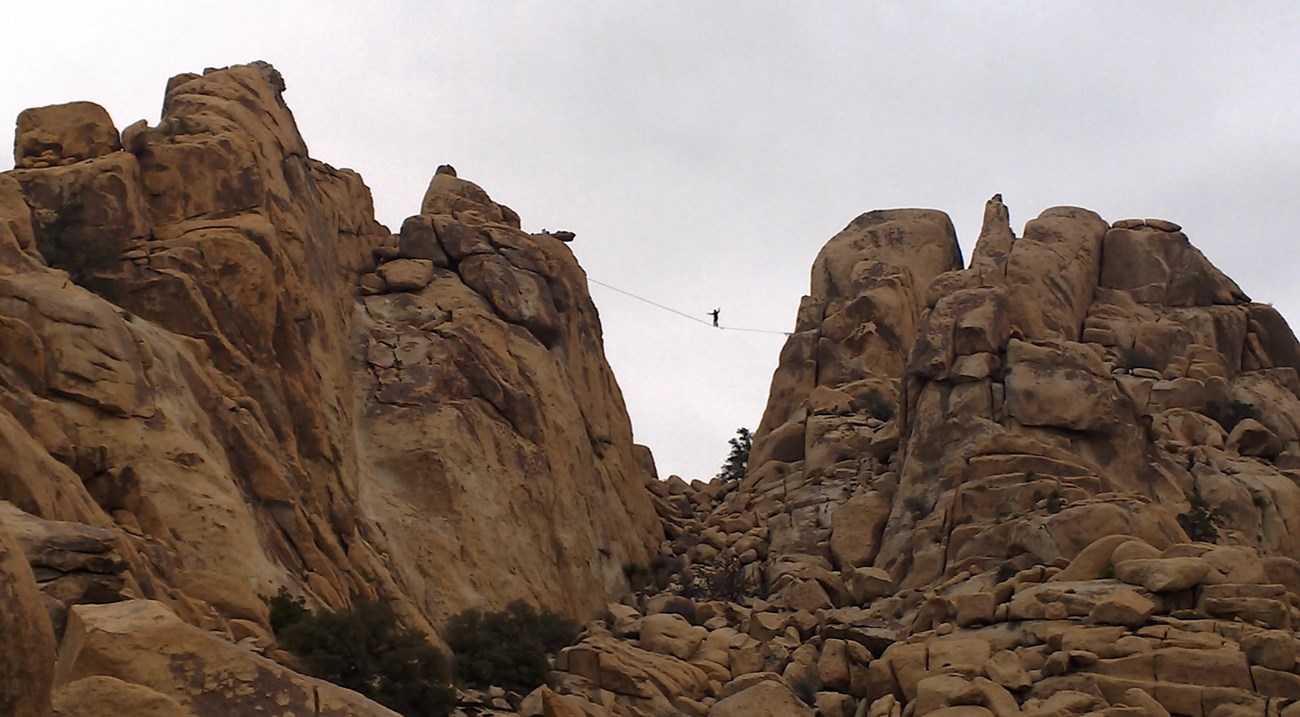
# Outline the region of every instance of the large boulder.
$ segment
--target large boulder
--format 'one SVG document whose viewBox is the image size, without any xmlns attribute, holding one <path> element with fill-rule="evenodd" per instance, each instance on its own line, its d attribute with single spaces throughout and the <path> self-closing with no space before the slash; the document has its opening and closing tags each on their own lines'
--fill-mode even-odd
<svg viewBox="0 0 1300 717">
<path fill-rule="evenodd" d="M 18 115 L 14 154 L 15 164 L 19 167 L 45 167 L 72 163 L 98 157 L 121 150 L 120 136 L 106 110 L 99 105 L 91 102 L 80 101 L 25 110 Z"/>
<path fill-rule="evenodd" d="M 812 717 L 815 713 L 813 709 L 802 701 L 782 682 L 770 680 L 758 680 L 750 687 L 716 702 L 709 711 L 708 717 Z"/>
</svg>

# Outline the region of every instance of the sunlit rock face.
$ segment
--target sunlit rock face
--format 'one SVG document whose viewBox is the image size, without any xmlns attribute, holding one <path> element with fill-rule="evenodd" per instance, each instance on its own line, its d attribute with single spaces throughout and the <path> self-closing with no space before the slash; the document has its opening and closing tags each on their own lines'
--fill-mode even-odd
<svg viewBox="0 0 1300 717">
<path fill-rule="evenodd" d="M 259 598 L 284 587 L 325 608 L 382 597 L 410 624 L 436 634 L 448 615 L 469 607 L 500 607 L 517 598 L 586 619 L 625 589 L 624 564 L 644 563 L 663 535 L 646 487 L 653 469 L 633 442 L 622 396 L 603 355 L 600 324 L 581 268 L 562 241 L 521 231 L 518 216 L 448 168 L 435 175 L 419 211 L 394 235 L 375 221 L 369 190 L 356 173 L 311 159 L 282 95 L 285 83 L 271 66 L 258 63 L 171 78 L 157 126 L 138 122 L 119 132 L 102 108 L 83 102 L 28 110 L 19 120 L 14 169 L 0 175 L 0 497 L 31 516 L 113 534 L 115 599 L 150 599 L 196 627 L 233 635 L 267 630 Z M 63 616 L 80 597 L 46 590 Z"/>
</svg>

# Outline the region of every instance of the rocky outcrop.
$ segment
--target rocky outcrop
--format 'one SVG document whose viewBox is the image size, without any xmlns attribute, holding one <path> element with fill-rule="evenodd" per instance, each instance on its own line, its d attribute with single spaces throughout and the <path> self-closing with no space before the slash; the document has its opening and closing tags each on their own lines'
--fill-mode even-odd
<svg viewBox="0 0 1300 717">
<path fill-rule="evenodd" d="M 1300 507 L 1300 344 L 1276 310 L 1252 302 L 1167 220 L 1106 221 L 1084 208 L 1050 208 L 1015 235 L 1000 197 L 992 199 L 967 269 L 949 218 L 934 210 L 878 210 L 858 217 L 819 254 L 741 482 L 655 481 L 648 449 L 634 445 L 619 390 L 600 350 L 600 324 L 565 233 L 526 234 L 516 213 L 446 165 L 437 169 L 418 211 L 393 234 L 375 222 L 359 176 L 309 159 L 273 69 L 259 64 L 172 78 L 158 126 L 136 123 L 119 132 L 102 109 L 86 103 L 34 109 L 20 117 L 14 170 L 0 176 L 0 702 L 15 715 L 302 713 L 339 716 L 392 714 L 352 692 L 300 675 L 274 641 L 264 596 L 282 587 L 320 607 L 379 597 L 434 638 L 448 613 L 522 599 L 592 620 L 554 659 L 551 684 L 524 696 L 496 687 L 460 694 L 460 712 L 562 717 L 783 714 L 847 717 L 1300 715 L 1300 537 L 1292 526 Z"/>
<path fill-rule="evenodd" d="M 1292 626 L 1300 600 L 1288 582 L 1300 550 L 1292 524 L 1300 495 L 1292 478 L 1300 453 L 1293 417 L 1300 405 L 1295 336 L 1271 307 L 1255 304 L 1193 248 L 1177 224 L 1153 219 L 1109 223 L 1081 208 L 1049 208 L 1016 237 L 1000 197 L 992 199 L 969 268 L 961 268 L 955 236 L 942 214 L 923 209 L 864 214 L 824 247 L 778 368 L 746 477 L 739 485 L 693 485 L 659 492 L 683 577 L 668 589 L 708 595 L 707 563 L 733 561 L 742 567 L 745 617 L 732 626 L 763 642 L 764 665 L 812 704 L 835 711 L 849 697 L 860 714 L 1279 714 L 1297 698 Z M 855 641 L 870 650 L 844 667 L 839 640 Z M 1261 661 L 1263 643 L 1285 645 L 1271 668 Z"/>
<path fill-rule="evenodd" d="M 651 479 L 600 343 L 600 325 L 580 266 L 558 237 L 521 232 L 518 216 L 446 167 L 436 174 L 419 211 L 394 235 L 374 220 L 369 191 L 355 173 L 312 160 L 283 98 L 284 81 L 271 66 L 258 63 L 171 78 L 158 124 L 135 123 L 119 132 L 102 108 L 85 102 L 29 110 L 19 118 L 14 170 L 0 174 L 0 453 L 0 499 L 13 504 L 12 519 L 33 528 L 27 557 L 57 622 L 82 605 L 137 598 L 200 629 L 267 650 L 267 613 L 259 598 L 285 588 L 316 606 L 339 607 L 360 599 L 383 599 L 435 639 L 446 617 L 468 607 L 500 607 L 517 598 L 587 618 L 624 589 L 623 564 L 645 563 L 662 534 L 645 484 Z M 124 701 L 146 686 L 199 715 L 203 711 L 175 690 L 85 666 L 77 678 L 116 677 L 136 687 L 111 687 Z"/>
</svg>

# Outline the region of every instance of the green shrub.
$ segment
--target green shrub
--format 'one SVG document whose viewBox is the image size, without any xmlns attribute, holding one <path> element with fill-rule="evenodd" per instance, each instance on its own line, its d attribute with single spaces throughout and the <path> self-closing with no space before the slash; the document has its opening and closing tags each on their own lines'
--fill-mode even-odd
<svg viewBox="0 0 1300 717">
<path fill-rule="evenodd" d="M 654 581 L 654 574 L 649 567 L 643 564 L 630 562 L 623 565 L 623 573 L 628 582 L 630 587 L 634 592 L 639 591 L 651 585 Z"/>
<path fill-rule="evenodd" d="M 710 599 L 734 602 L 738 602 L 745 596 L 750 588 L 746 579 L 744 566 L 738 558 L 732 558 L 722 563 L 713 573 L 708 576 L 708 591 Z"/>
<path fill-rule="evenodd" d="M 877 388 L 871 388 L 864 396 L 865 404 L 872 416 L 882 421 L 887 422 L 893 418 L 896 412 L 894 404 Z"/>
<path fill-rule="evenodd" d="M 354 608 L 313 614 L 298 600 L 282 590 L 270 600 L 271 620 L 279 643 L 300 658 L 305 669 L 312 675 L 357 692 L 408 717 L 438 717 L 449 714 L 455 702 L 445 656 L 418 631 L 401 628 L 394 613 L 383 604 L 367 602 L 357 604 Z"/>
<path fill-rule="evenodd" d="M 1214 402 L 1207 404 L 1203 412 L 1207 416 L 1216 421 L 1225 431 L 1230 432 L 1238 423 L 1247 418 L 1256 418 L 1256 413 L 1253 405 L 1237 400 L 1233 400 L 1227 404 L 1219 402 Z"/>
<path fill-rule="evenodd" d="M 1226 516 L 1216 507 L 1211 507 L 1206 499 L 1198 493 L 1194 493 L 1189 500 L 1191 507 L 1188 512 L 1177 516 L 1179 524 L 1193 541 L 1216 543 L 1219 536 L 1218 529 L 1225 521 Z"/>
<path fill-rule="evenodd" d="M 1055 488 L 1047 498 L 1045 508 L 1049 513 L 1054 514 L 1059 513 L 1063 508 L 1065 504 L 1061 491 Z"/>
<path fill-rule="evenodd" d="M 285 587 L 281 587 L 275 596 L 266 600 L 270 609 L 270 624 L 274 633 L 278 635 L 286 628 L 303 618 L 311 615 L 310 609 L 306 608 L 304 598 L 292 596 Z"/>
<path fill-rule="evenodd" d="M 1132 346 L 1120 352 L 1117 364 L 1119 367 L 1130 370 L 1137 368 L 1143 368 L 1156 370 L 1160 370 L 1161 368 L 1155 358 L 1142 349 L 1136 346 Z"/>
<path fill-rule="evenodd" d="M 729 439 L 730 452 L 722 468 L 716 477 L 725 482 L 738 482 L 744 478 L 747 471 L 748 462 L 752 447 L 753 436 L 749 429 L 742 427 L 737 429 L 735 438 Z"/>
<path fill-rule="evenodd" d="M 473 608 L 453 616 L 449 621 L 444 635 L 454 654 L 457 673 L 467 684 L 479 687 L 494 685 L 523 694 L 545 683 L 549 669 L 547 654 L 570 644 L 576 637 L 578 631 L 576 623 L 548 611 L 537 612 L 532 606 L 517 600 L 498 612 L 484 612 Z"/>
</svg>

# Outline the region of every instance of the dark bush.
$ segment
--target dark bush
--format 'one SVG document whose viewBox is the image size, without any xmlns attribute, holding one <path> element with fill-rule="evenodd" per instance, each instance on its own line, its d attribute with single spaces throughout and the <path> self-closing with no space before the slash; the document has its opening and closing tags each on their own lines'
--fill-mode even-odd
<svg viewBox="0 0 1300 717">
<path fill-rule="evenodd" d="M 1211 507 L 1206 499 L 1198 493 L 1194 493 L 1189 500 L 1191 507 L 1188 512 L 1177 516 L 1179 524 L 1193 541 L 1216 543 L 1219 536 L 1218 529 L 1225 521 L 1225 515 L 1216 507 Z"/>
<path fill-rule="evenodd" d="M 867 407 L 872 416 L 882 421 L 887 422 L 893 418 L 896 412 L 894 404 L 887 398 L 883 392 L 876 388 L 872 388 L 865 394 L 864 399 Z"/>
<path fill-rule="evenodd" d="M 302 598 L 292 595 L 282 586 L 274 597 L 267 599 L 270 611 L 270 624 L 274 633 L 278 635 L 286 628 L 303 618 L 311 615 Z"/>
<path fill-rule="evenodd" d="M 1061 512 L 1065 504 L 1061 491 L 1055 488 L 1047 498 L 1045 509 L 1050 513 L 1055 514 Z"/>
<path fill-rule="evenodd" d="M 1143 368 L 1155 370 L 1160 370 L 1161 368 L 1155 358 L 1142 349 L 1136 346 L 1132 346 L 1121 351 L 1119 355 L 1117 365 L 1122 368 L 1130 370 L 1137 368 Z"/>
<path fill-rule="evenodd" d="M 418 631 L 401 628 L 391 609 L 379 603 L 360 603 L 351 609 L 313 613 L 282 589 L 270 602 L 273 624 L 278 642 L 300 658 L 305 669 L 312 675 L 355 691 L 408 717 L 439 717 L 449 714 L 455 702 L 445 656 Z"/>
<path fill-rule="evenodd" d="M 576 623 L 548 611 L 538 612 L 531 606 L 521 601 L 514 601 L 501 612 L 485 612 L 475 609 L 467 610 L 454 616 L 449 620 L 445 634 L 449 646 L 454 653 L 457 673 L 467 684 L 479 687 L 494 685 L 523 694 L 545 683 L 549 667 L 546 655 L 570 644 L 576 637 L 578 631 Z"/>
<path fill-rule="evenodd" d="M 1214 402 L 1207 404 L 1204 410 L 1204 414 L 1217 422 L 1226 431 L 1231 432 L 1234 427 L 1244 419 L 1257 417 L 1254 407 L 1250 404 L 1237 400 L 1233 400 L 1227 404 L 1219 402 Z"/>
<path fill-rule="evenodd" d="M 749 429 L 742 427 L 737 429 L 735 438 L 729 439 L 730 452 L 721 470 L 716 476 L 724 482 L 738 482 L 743 479 L 747 471 L 748 462 L 752 447 L 753 436 Z"/>
<path fill-rule="evenodd" d="M 650 568 L 643 564 L 630 562 L 623 565 L 623 573 L 628 581 L 630 588 L 634 591 L 639 591 L 651 585 L 654 581 L 654 574 Z"/>
<path fill-rule="evenodd" d="M 749 586 L 746 580 L 744 566 L 738 558 L 732 558 L 719 565 L 708 577 L 708 591 L 710 599 L 734 602 L 740 601 L 748 591 Z"/>
</svg>

